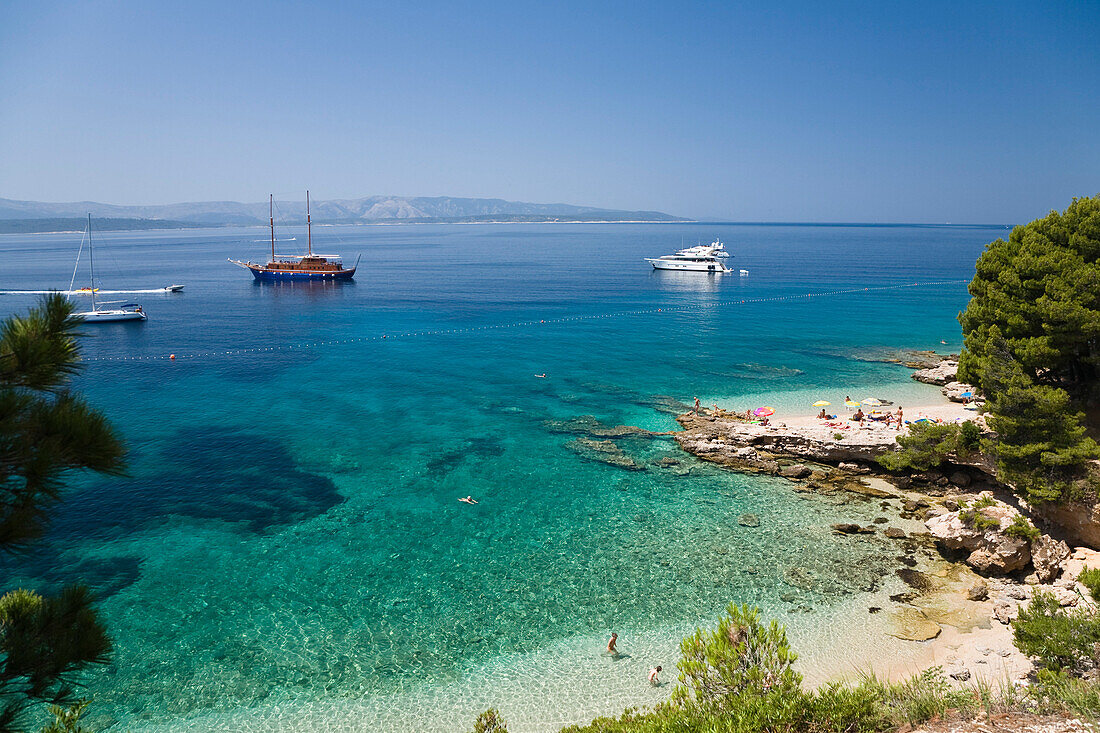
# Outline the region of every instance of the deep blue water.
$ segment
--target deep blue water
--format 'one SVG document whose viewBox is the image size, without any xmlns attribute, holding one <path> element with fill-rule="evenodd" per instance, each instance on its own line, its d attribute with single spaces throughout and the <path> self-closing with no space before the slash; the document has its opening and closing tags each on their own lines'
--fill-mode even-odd
<svg viewBox="0 0 1100 733">
<path fill-rule="evenodd" d="M 807 411 L 812 400 L 874 395 L 909 400 L 925 396 L 903 368 L 869 360 L 899 348 L 959 349 L 957 314 L 967 303 L 966 284 L 982 246 L 1007 231 L 993 228 L 677 225 L 493 225 L 318 228 L 315 248 L 363 258 L 353 284 L 261 286 L 224 258 L 262 259 L 264 229 L 110 233 L 97 237 L 97 265 L 104 289 L 187 284 L 180 294 L 134 296 L 150 314 L 147 323 L 90 326 L 78 388 L 118 426 L 131 447 L 131 471 L 123 480 L 75 476 L 45 541 L 30 555 L 6 566 L 7 581 L 46 589 L 79 579 L 96 587 L 117 645 L 116 663 L 88 681 L 101 722 L 176 727 L 218 710 L 242 730 L 270 699 L 315 710 L 353 698 L 426 699 L 425 685 L 467 683 L 469 665 L 492 665 L 617 627 L 641 634 L 713 617 L 731 599 L 782 609 L 807 603 L 824 609 L 861 583 L 829 564 L 843 549 L 819 528 L 847 508 L 800 503 L 781 480 L 734 475 L 690 460 L 666 439 L 626 438 L 613 445 L 638 471 L 606 463 L 564 421 L 583 416 L 666 431 L 691 397 L 741 409 L 766 402 L 784 411 Z M 0 289 L 67 287 L 80 234 L 0 236 Z M 747 277 L 655 272 L 641 259 L 721 236 Z M 796 600 L 781 601 L 786 570 L 809 566 L 819 579 Z M 0 316 L 25 309 L 34 298 L 2 294 Z M 765 518 L 756 532 L 736 525 L 744 511 Z M 277 714 L 255 729 L 293 726 Z M 395 713 L 372 727 L 412 724 Z M 469 493 L 482 502 L 473 508 L 455 500 Z"/>
</svg>

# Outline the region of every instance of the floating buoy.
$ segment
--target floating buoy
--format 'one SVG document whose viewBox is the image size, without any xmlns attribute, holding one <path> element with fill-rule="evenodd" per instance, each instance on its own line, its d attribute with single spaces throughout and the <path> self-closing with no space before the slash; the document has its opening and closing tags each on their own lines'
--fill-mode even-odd
<svg viewBox="0 0 1100 733">
<path fill-rule="evenodd" d="M 174 360 L 176 359 L 176 355 L 174 353 L 169 355 L 170 360 Z"/>
</svg>

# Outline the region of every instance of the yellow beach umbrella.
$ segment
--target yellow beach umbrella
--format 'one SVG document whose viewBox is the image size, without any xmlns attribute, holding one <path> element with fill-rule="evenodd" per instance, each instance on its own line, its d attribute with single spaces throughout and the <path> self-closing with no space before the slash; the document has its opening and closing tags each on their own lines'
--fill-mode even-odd
<svg viewBox="0 0 1100 733">
<path fill-rule="evenodd" d="M 875 398 L 867 398 L 862 401 L 862 404 L 865 405 L 874 407 L 877 406 L 881 406 L 883 403 L 879 400 Z"/>
<path fill-rule="evenodd" d="M 849 408 L 855 408 L 860 406 L 860 403 L 855 401 L 850 400 L 846 400 L 845 402 L 845 406 Z"/>
<path fill-rule="evenodd" d="M 813 402 L 813 406 L 817 407 L 828 406 L 832 404 L 828 401 L 820 400 L 814 403 Z"/>
</svg>

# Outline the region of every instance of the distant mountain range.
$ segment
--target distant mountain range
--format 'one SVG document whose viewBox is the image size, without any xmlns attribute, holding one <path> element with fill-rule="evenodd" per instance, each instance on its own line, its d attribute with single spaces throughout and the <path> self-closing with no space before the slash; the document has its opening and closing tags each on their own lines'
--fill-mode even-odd
<svg viewBox="0 0 1100 733">
<path fill-rule="evenodd" d="M 312 219 L 315 223 L 350 224 L 448 222 L 551 222 L 574 221 L 630 221 L 663 222 L 687 220 L 656 211 L 628 211 L 562 204 L 539 204 L 490 199 L 441 197 L 371 196 L 362 198 L 311 202 Z M 165 229 L 186 226 L 243 226 L 268 223 L 268 203 L 201 202 L 146 206 L 126 206 L 91 202 L 51 203 L 0 199 L 0 224 L 8 223 L 7 231 L 41 230 L 27 220 L 71 221 L 90 214 L 95 218 L 111 219 L 116 228 L 152 228 L 152 224 L 162 222 Z M 276 222 L 284 224 L 305 222 L 306 207 L 304 201 L 276 201 Z"/>
</svg>

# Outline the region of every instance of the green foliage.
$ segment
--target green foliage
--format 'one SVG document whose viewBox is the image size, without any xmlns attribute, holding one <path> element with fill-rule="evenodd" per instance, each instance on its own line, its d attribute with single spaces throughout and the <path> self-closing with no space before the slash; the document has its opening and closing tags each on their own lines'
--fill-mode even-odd
<svg viewBox="0 0 1100 733">
<path fill-rule="evenodd" d="M 833 435 L 834 440 L 840 441 L 841 440 L 845 437 L 844 433 L 838 432 L 834 432 Z"/>
<path fill-rule="evenodd" d="M 1049 712 L 1068 712 L 1091 721 L 1100 720 L 1100 686 L 1094 681 L 1087 681 L 1070 675 L 1064 670 L 1055 671 L 1043 669 L 1037 673 L 1038 682 L 1030 696 L 1038 705 L 1040 709 Z"/>
<path fill-rule="evenodd" d="M 994 505 L 995 501 L 990 494 L 983 494 L 969 506 L 973 509 L 980 509 L 990 507 Z"/>
<path fill-rule="evenodd" d="M 1095 611 L 1087 609 L 1068 611 L 1060 607 L 1055 597 L 1050 593 L 1038 590 L 1029 604 L 1020 609 L 1019 617 L 1012 624 L 1015 644 L 1020 651 L 1036 658 L 1042 667 L 1050 670 L 1079 669 L 1096 658 L 1097 644 L 1100 644 L 1100 616 Z"/>
<path fill-rule="evenodd" d="M 1000 477 L 1032 502 L 1073 500 L 1090 487 L 1085 481 L 1089 461 L 1100 456 L 1100 447 L 1085 434 L 1084 415 L 1076 406 L 1096 403 L 1100 391 L 1100 196 L 1077 199 L 1064 211 L 1013 229 L 1008 242 L 998 240 L 990 244 L 976 263 L 976 274 L 969 288 L 972 298 L 960 319 L 966 339 L 959 366 L 959 378 L 976 385 L 988 396 L 989 426 L 997 434 L 992 446 Z"/>
<path fill-rule="evenodd" d="M 987 530 L 996 528 L 1000 526 L 999 521 L 983 514 L 980 510 L 972 509 L 960 512 L 959 519 L 966 525 L 977 531 L 983 532 Z"/>
<path fill-rule="evenodd" d="M 1004 535 L 1013 536 L 1028 541 L 1035 541 L 1041 536 L 1041 532 L 1025 518 L 1018 514 L 1013 520 L 1012 524 L 1004 530 Z"/>
<path fill-rule="evenodd" d="M 473 733 L 508 733 L 507 724 L 500 715 L 499 711 L 494 708 L 490 708 L 479 714 L 474 724 Z"/>
<path fill-rule="evenodd" d="M 91 733 L 90 729 L 83 727 L 80 722 L 90 701 L 82 699 L 67 707 L 55 705 L 50 706 L 49 711 L 54 718 L 53 722 L 41 728 L 39 733 Z"/>
<path fill-rule="evenodd" d="M 980 447 L 981 430 L 976 422 L 969 420 L 962 423 L 959 428 L 958 445 L 957 450 L 967 453 L 972 453 L 978 451 Z"/>
<path fill-rule="evenodd" d="M 773 620 L 766 626 L 760 622 L 758 608 L 731 603 L 715 630 L 698 630 L 681 642 L 681 651 L 679 684 L 672 694 L 675 701 L 710 710 L 723 710 L 744 704 L 744 699 L 752 696 L 789 695 L 798 690 L 801 683 L 801 676 L 791 668 L 797 657 L 787 641 L 785 628 Z"/>
<path fill-rule="evenodd" d="M 965 339 L 959 367 L 960 379 L 977 385 L 990 395 L 986 379 L 991 367 L 998 359 L 996 340 L 1003 337 L 1010 352 L 1035 384 L 1064 387 L 1076 396 L 1094 395 L 1100 382 L 1100 196 L 1075 199 L 1064 212 L 1051 212 L 1047 217 L 1013 229 L 1007 242 L 1001 239 L 989 244 L 976 263 L 975 276 L 969 287 L 972 299 L 960 317 Z"/>
<path fill-rule="evenodd" d="M 123 468 L 123 446 L 104 417 L 68 390 L 70 377 L 78 370 L 77 319 L 72 316 L 72 305 L 59 295 L 47 297 L 25 317 L 12 316 L 0 324 L 0 552 L 17 552 L 41 534 L 67 474 L 77 469 L 118 474 Z M 92 664 L 106 663 L 112 646 L 96 616 L 89 590 L 73 585 L 52 598 L 24 590 L 13 590 L 0 598 L 0 733 L 22 729 L 21 720 L 27 709 L 42 702 L 58 706 L 74 705 L 78 674 Z M 77 731 L 80 709 L 72 708 L 56 722 Z"/>
<path fill-rule="evenodd" d="M 913 423 L 909 427 L 909 434 L 898 436 L 897 441 L 901 449 L 897 451 L 887 453 L 878 458 L 878 462 L 890 471 L 900 471 L 908 469 L 925 470 L 937 467 L 944 463 L 957 448 L 959 432 L 959 426 L 955 424 Z"/>
<path fill-rule="evenodd" d="M 1100 569 L 1090 568 L 1086 566 L 1079 574 L 1077 580 L 1084 585 L 1089 591 L 1094 601 L 1100 602 Z"/>
</svg>

